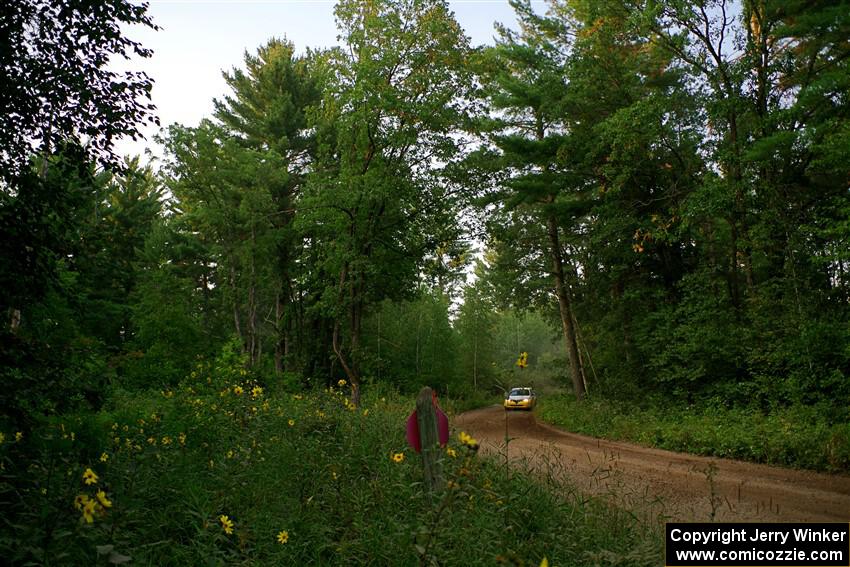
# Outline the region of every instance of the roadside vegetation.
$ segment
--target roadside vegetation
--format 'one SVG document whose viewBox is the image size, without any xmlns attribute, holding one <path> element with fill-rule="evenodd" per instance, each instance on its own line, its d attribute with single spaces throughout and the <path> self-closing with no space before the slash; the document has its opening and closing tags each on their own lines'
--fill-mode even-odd
<svg viewBox="0 0 850 567">
<path fill-rule="evenodd" d="M 431 499 L 423 491 L 421 459 L 406 444 L 403 427 L 414 401 L 387 388 L 371 388 L 358 408 L 349 403 L 350 390 L 344 381 L 324 391 L 294 392 L 269 385 L 262 377 L 246 374 L 242 359 L 221 357 L 215 361 L 198 363 L 184 382 L 166 390 L 129 393 L 118 391 L 98 413 L 57 416 L 18 438 L 8 431 L 0 448 L 0 497 L 4 504 L 0 555 L 10 564 L 81 565 L 85 564 L 184 565 L 430 565 L 539 565 L 545 557 L 550 565 L 657 564 L 661 556 L 660 535 L 625 512 L 577 495 L 563 477 L 553 473 L 546 482 L 477 455 L 472 440 L 455 430 L 442 456 L 448 487 Z"/>
<path fill-rule="evenodd" d="M 830 472 L 850 473 L 850 425 L 846 417 L 830 420 L 830 407 L 826 405 L 820 407 L 799 405 L 776 409 L 766 414 L 751 408 L 732 408 L 720 406 L 645 405 L 641 407 L 603 399 L 590 399 L 578 404 L 573 396 L 563 394 L 541 399 L 537 412 L 538 418 L 577 433 L 608 439 L 625 441 L 669 450 Z"/>
</svg>

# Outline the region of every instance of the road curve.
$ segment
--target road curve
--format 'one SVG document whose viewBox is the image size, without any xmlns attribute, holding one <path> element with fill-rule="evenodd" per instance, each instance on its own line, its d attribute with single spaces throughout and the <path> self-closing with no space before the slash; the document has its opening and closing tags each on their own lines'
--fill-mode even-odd
<svg viewBox="0 0 850 567">
<path fill-rule="evenodd" d="M 647 517 L 659 520 L 700 521 L 795 521 L 850 522 L 850 476 L 825 474 L 780 468 L 720 458 L 703 457 L 594 438 L 564 431 L 536 421 L 533 413 L 504 411 L 499 405 L 460 414 L 455 420 L 455 426 L 478 438 L 484 452 L 498 454 L 503 451 L 506 428 L 510 439 L 508 454 L 512 462 L 523 461 L 539 473 L 567 475 L 578 491 L 585 494 L 598 495 Z"/>
</svg>

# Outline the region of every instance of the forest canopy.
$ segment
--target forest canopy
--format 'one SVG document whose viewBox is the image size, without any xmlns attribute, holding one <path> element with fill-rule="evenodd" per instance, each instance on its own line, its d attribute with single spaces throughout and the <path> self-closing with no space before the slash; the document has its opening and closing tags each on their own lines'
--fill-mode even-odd
<svg viewBox="0 0 850 567">
<path fill-rule="evenodd" d="M 363 385 L 386 382 L 407 391 L 427 384 L 459 394 L 499 392 L 521 380 L 634 403 L 708 403 L 768 410 L 793 404 L 824 405 L 839 420 L 850 391 L 850 256 L 848 11 L 843 3 L 552 0 L 542 7 L 514 0 L 518 28 L 498 27 L 494 45 L 472 46 L 445 1 L 435 0 L 338 1 L 335 11 L 341 46 L 309 50 L 280 36 L 246 53 L 243 64 L 223 72 L 229 91 L 199 126 L 171 125 L 160 136 L 166 156 L 157 167 L 112 155 L 112 140 L 151 119 L 150 80 L 141 72 L 120 77 L 104 67 L 111 54 L 150 53 L 119 33 L 125 23 L 155 27 L 143 7 L 123 2 L 46 4 L 33 0 L 4 8 L 4 84 L 0 271 L 4 412 L 13 423 L 72 408 L 99 407 L 112 389 L 158 388 L 178 383 L 197 361 L 230 353 L 262 380 L 296 389 L 348 382 L 356 405 Z M 521 351 L 530 353 L 528 370 L 514 364 Z"/>
</svg>

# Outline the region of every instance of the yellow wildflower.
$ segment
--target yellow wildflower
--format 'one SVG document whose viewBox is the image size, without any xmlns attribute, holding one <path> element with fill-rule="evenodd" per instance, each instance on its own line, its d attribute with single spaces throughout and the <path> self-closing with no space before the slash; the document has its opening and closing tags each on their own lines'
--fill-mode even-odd
<svg viewBox="0 0 850 567">
<path fill-rule="evenodd" d="M 548 559 L 545 557 L 544 557 L 541 562 L 539 566 L 540 567 L 549 567 Z"/>
<path fill-rule="evenodd" d="M 473 449 L 477 449 L 478 445 L 477 440 L 472 437 L 464 432 L 460 432 L 458 436 L 459 440 L 465 445 Z"/>
<path fill-rule="evenodd" d="M 103 452 L 100 457 L 100 461 L 104 463 L 108 461 L 109 457 L 109 455 L 105 452 Z"/>
<path fill-rule="evenodd" d="M 340 379 L 338 382 L 338 386 L 341 388 L 345 386 L 347 383 L 345 379 Z"/>
<path fill-rule="evenodd" d="M 255 386 L 252 390 L 252 395 L 255 399 L 263 395 L 263 388 L 259 386 Z"/>
<path fill-rule="evenodd" d="M 455 458 L 457 455 L 456 451 L 453 448 L 449 447 L 446 451 L 448 456 Z"/>
<path fill-rule="evenodd" d="M 234 451 L 230 450 L 227 453 L 227 458 L 229 459 L 233 458 L 234 453 L 232 452 Z"/>
<path fill-rule="evenodd" d="M 97 503 L 93 500 L 89 499 L 82 505 L 82 512 L 84 520 L 88 523 L 93 523 L 94 515 L 96 508 Z"/>
<path fill-rule="evenodd" d="M 398 453 L 394 453 L 391 457 L 393 461 L 397 463 L 401 463 L 404 459 L 406 455 L 402 452 Z"/>
<path fill-rule="evenodd" d="M 97 500 L 104 508 L 108 508 L 112 507 L 112 503 L 107 497 L 105 491 L 101 490 L 96 492 L 96 496 Z"/>
<path fill-rule="evenodd" d="M 285 544 L 288 542 L 289 536 L 288 531 L 284 530 L 281 530 L 277 535 L 277 541 L 281 544 Z"/>
<path fill-rule="evenodd" d="M 74 501 L 74 505 L 77 510 L 82 510 L 83 506 L 89 501 L 89 497 L 85 494 L 80 494 L 75 497 Z"/>
<path fill-rule="evenodd" d="M 15 442 L 20 442 L 23 438 L 23 433 L 19 431 L 15 433 Z"/>
<path fill-rule="evenodd" d="M 235 386 L 233 389 L 233 393 L 238 396 L 245 392 L 241 386 Z"/>
<path fill-rule="evenodd" d="M 181 446 L 184 446 L 186 442 L 186 434 L 182 432 L 178 435 L 179 442 Z"/>
<path fill-rule="evenodd" d="M 233 533 L 234 524 L 227 515 L 220 515 L 219 520 L 225 533 L 229 535 Z"/>
<path fill-rule="evenodd" d="M 294 426 L 295 424 L 295 420 L 293 419 L 289 419 L 288 421 L 288 425 L 290 426 Z"/>
<path fill-rule="evenodd" d="M 364 409 L 362 413 L 363 417 L 368 416 L 369 412 L 369 410 L 368 409 Z"/>
<path fill-rule="evenodd" d="M 83 479 L 86 485 L 96 484 L 98 480 L 98 477 L 95 472 L 91 468 L 87 468 L 83 474 Z"/>
<path fill-rule="evenodd" d="M 516 364 L 519 368 L 523 369 L 527 367 L 528 359 L 528 353 L 523 351 L 524 352 L 521 352 L 517 360 Z"/>
<path fill-rule="evenodd" d="M 161 443 L 163 445 L 170 445 L 172 442 L 172 438 L 171 440 L 170 436 L 163 436 Z"/>
</svg>

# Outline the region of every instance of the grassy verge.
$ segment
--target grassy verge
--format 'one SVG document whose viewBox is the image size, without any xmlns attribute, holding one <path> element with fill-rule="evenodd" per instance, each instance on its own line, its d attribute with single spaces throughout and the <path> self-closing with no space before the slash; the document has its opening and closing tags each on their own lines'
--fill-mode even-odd
<svg viewBox="0 0 850 567">
<path fill-rule="evenodd" d="M 470 391 L 461 397 L 445 400 L 441 400 L 441 404 L 450 415 L 456 415 L 468 411 L 501 404 L 504 398 L 498 394 Z"/>
<path fill-rule="evenodd" d="M 816 408 L 799 406 L 784 409 L 768 415 L 744 409 L 706 408 L 691 407 L 638 409 L 627 407 L 603 400 L 587 400 L 579 405 L 572 396 L 560 395 L 543 400 L 538 409 L 539 418 L 572 431 L 613 440 L 621 440 L 676 451 L 746 460 L 755 462 L 833 472 L 850 472 L 850 423 L 829 424 Z"/>
<path fill-rule="evenodd" d="M 662 545 L 657 534 L 619 510 L 571 497 L 571 488 L 551 478 L 546 484 L 482 458 L 454 436 L 443 457 L 449 489 L 431 502 L 423 490 L 419 457 L 405 446 L 403 423 L 414 402 L 390 392 L 371 392 L 360 409 L 349 405 L 343 392 L 288 393 L 249 379 L 238 370 L 201 366 L 181 388 L 145 394 L 117 394 L 108 410 L 95 415 L 63 416 L 17 436 L 8 431 L 0 448 L 0 503 L 4 511 L 0 525 L 0 555 L 10 564 L 78 565 L 120 563 L 131 558 L 134 565 L 491 565 L 500 563 L 537 566 L 545 556 L 551 565 L 659 564 Z"/>
</svg>

